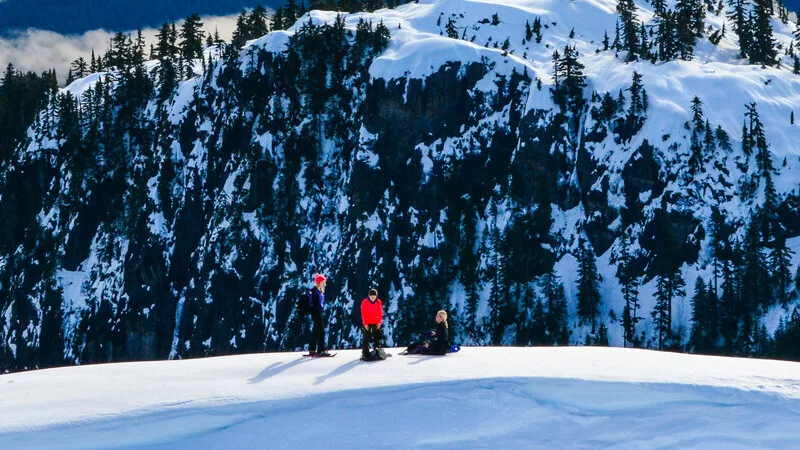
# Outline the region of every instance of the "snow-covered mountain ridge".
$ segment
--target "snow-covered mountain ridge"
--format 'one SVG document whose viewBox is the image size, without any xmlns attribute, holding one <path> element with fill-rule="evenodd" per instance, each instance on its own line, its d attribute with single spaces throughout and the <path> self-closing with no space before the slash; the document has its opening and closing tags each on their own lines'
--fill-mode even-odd
<svg viewBox="0 0 800 450">
<path fill-rule="evenodd" d="M 335 358 L 311 360 L 296 353 L 257 354 L 192 360 L 110 364 L 54 369 L 0 376 L 0 393 L 5 402 L 0 414 L 0 442 L 3 448 L 51 448 L 56 441 L 60 448 L 301 448 L 341 448 L 363 443 L 366 436 L 381 430 L 380 447 L 407 448 L 422 446 L 441 448 L 469 448 L 488 444 L 510 448 L 580 447 L 787 448 L 796 444 L 800 394 L 800 370 L 796 363 L 686 355 L 630 349 L 596 348 L 464 348 L 461 352 L 443 357 L 395 356 L 382 363 L 359 363 L 357 350 L 341 351 Z"/>
<path fill-rule="evenodd" d="M 659 7 L 704 12 L 690 59 L 671 58 L 660 37 L 668 12 L 657 13 L 655 3 L 604 0 L 424 1 L 369 13 L 309 12 L 286 30 L 275 30 L 242 49 L 212 48 L 173 86 L 178 61 L 122 62 L 120 68 L 75 81 L 44 111 L 15 159 L 2 167 L 0 211 L 12 218 L 0 228 L 0 360 L 7 371 L 67 363 L 194 357 L 303 346 L 307 336 L 293 310 L 312 273 L 329 274 L 329 343 L 337 348 L 356 346 L 360 335 L 358 303 L 368 289 L 377 285 L 388 311 L 386 327 L 389 343 L 408 343 L 440 307 L 450 311 L 455 339 L 464 344 L 605 344 L 791 358 L 800 318 L 792 318 L 798 288 L 795 282 L 800 232 L 797 127 L 791 118 L 800 93 L 800 76 L 793 73 L 793 23 L 783 23 L 778 5 L 770 22 L 780 64 L 762 67 L 742 57 L 729 5 L 665 1 Z M 619 5 L 630 8 L 644 36 L 635 59 L 626 47 Z"/>
</svg>

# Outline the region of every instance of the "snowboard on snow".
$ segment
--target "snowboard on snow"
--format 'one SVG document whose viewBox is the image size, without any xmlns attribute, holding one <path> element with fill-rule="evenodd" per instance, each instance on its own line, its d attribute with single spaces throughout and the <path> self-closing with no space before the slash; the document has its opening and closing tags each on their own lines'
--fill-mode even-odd
<svg viewBox="0 0 800 450">
<path fill-rule="evenodd" d="M 321 356 L 309 354 L 305 354 L 301 355 L 304 357 L 319 358 L 333 357 L 336 356 L 337 352 L 330 353 L 330 354 L 326 356 Z"/>
<path fill-rule="evenodd" d="M 461 346 L 457 344 L 453 344 L 455 345 L 451 345 L 447 353 L 456 353 L 460 351 L 461 350 Z M 420 354 L 418 353 L 409 353 L 407 349 L 402 352 L 398 354 L 403 355 L 411 355 Z"/>
<path fill-rule="evenodd" d="M 362 356 L 361 359 L 363 361 L 378 361 L 385 360 L 392 355 L 379 348 L 370 352 L 370 356 L 366 357 Z"/>
</svg>

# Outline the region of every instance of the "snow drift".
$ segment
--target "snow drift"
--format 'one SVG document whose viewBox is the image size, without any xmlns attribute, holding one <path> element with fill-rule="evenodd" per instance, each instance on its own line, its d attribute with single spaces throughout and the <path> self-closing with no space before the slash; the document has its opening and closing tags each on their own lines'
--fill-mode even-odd
<svg viewBox="0 0 800 450">
<path fill-rule="evenodd" d="M 786 362 L 697 356 L 626 349 L 578 347 L 574 348 L 467 348 L 445 357 L 407 357 L 396 355 L 385 362 L 365 363 L 358 360 L 358 350 L 341 351 L 336 358 L 314 360 L 295 353 L 260 354 L 178 361 L 108 364 L 13 374 L 0 377 L 0 448 L 74 448 L 351 448 L 356 445 L 386 448 L 432 447 L 437 448 L 664 448 L 786 448 L 797 444 L 800 432 L 794 425 L 800 418 L 800 365 Z"/>
</svg>

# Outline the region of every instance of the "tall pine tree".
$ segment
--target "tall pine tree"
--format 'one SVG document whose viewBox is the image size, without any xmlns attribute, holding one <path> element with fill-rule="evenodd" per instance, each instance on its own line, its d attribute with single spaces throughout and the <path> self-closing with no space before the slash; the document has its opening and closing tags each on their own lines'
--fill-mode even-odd
<svg viewBox="0 0 800 450">
<path fill-rule="evenodd" d="M 579 242 L 578 255 L 578 269 L 577 292 L 578 314 L 582 321 L 588 321 L 592 327 L 592 335 L 596 330 L 597 319 L 599 314 L 600 297 L 599 288 L 599 277 L 597 271 L 596 259 L 592 248 L 582 237 Z"/>
</svg>

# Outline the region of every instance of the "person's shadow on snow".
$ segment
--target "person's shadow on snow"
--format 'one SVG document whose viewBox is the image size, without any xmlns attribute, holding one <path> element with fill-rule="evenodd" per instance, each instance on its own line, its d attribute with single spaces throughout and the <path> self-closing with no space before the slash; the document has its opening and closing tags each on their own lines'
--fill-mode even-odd
<svg viewBox="0 0 800 450">
<path fill-rule="evenodd" d="M 307 357 L 302 357 L 296 360 L 285 363 L 274 363 L 268 366 L 264 369 L 256 376 L 248 380 L 249 385 L 259 383 L 280 373 L 311 359 Z"/>
<path fill-rule="evenodd" d="M 359 360 L 355 360 L 343 365 L 338 367 L 326 375 L 320 376 L 315 380 L 314 385 L 318 385 L 323 383 L 327 380 L 343 374 L 353 369 L 357 365 L 359 364 Z"/>
<path fill-rule="evenodd" d="M 412 362 L 407 365 L 415 365 L 423 363 L 423 362 L 435 360 L 440 358 L 443 356 L 433 355 L 415 355 L 412 357 L 416 360 Z"/>
</svg>

